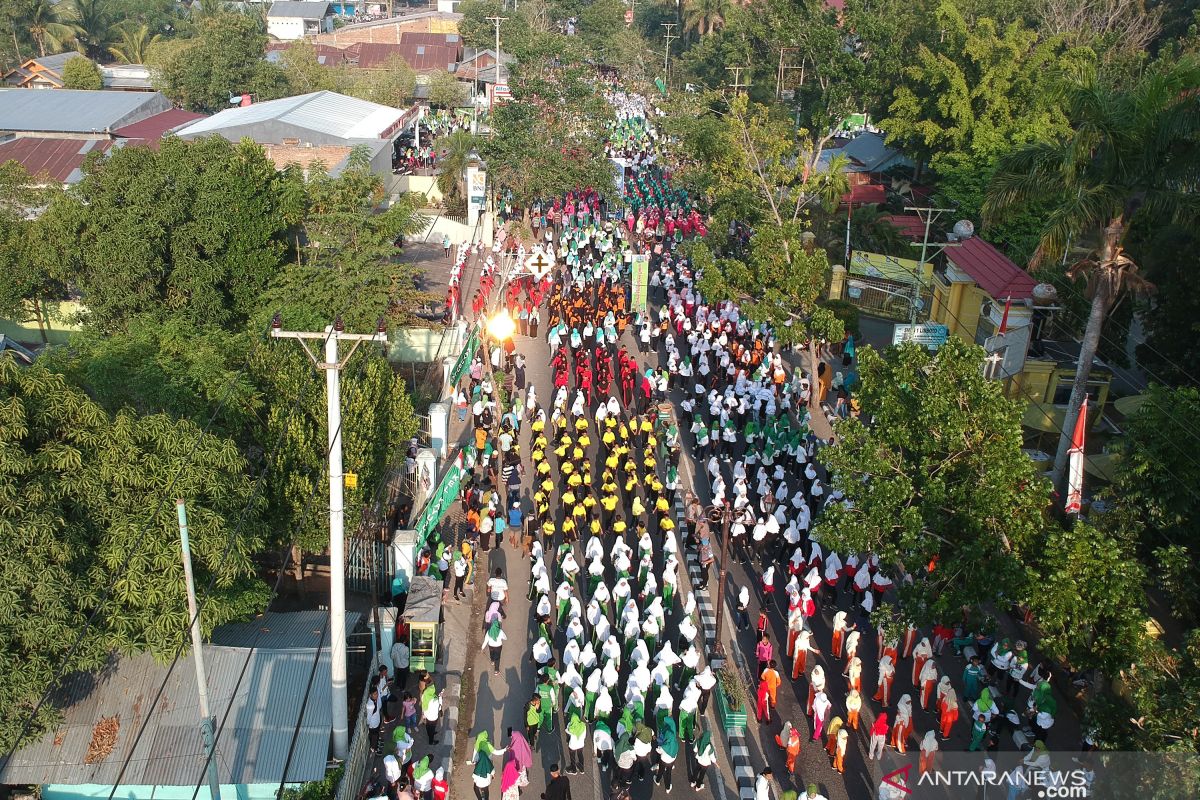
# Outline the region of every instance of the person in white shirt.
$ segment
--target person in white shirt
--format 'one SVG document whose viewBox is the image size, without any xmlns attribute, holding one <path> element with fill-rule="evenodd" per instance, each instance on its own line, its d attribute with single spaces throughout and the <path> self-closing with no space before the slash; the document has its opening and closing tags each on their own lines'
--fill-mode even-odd
<svg viewBox="0 0 1200 800">
<path fill-rule="evenodd" d="M 500 568 L 496 568 L 493 577 L 487 581 L 487 586 L 491 600 L 500 602 L 502 605 L 506 603 L 508 598 L 508 585 Z"/>
<path fill-rule="evenodd" d="M 390 649 L 390 655 L 395 676 L 394 683 L 397 694 L 402 694 L 408 680 L 410 667 L 410 649 L 404 641 L 397 640 Z"/>
<path fill-rule="evenodd" d="M 770 767 L 766 767 L 758 776 L 756 780 L 754 792 L 754 800 L 770 800 L 771 794 L 771 781 L 773 773 Z"/>
<path fill-rule="evenodd" d="M 493 674 L 498 675 L 500 671 L 500 663 L 502 646 L 507 637 L 501 627 L 499 619 L 493 621 L 485 635 L 481 649 L 488 649 L 493 666 Z"/>
</svg>

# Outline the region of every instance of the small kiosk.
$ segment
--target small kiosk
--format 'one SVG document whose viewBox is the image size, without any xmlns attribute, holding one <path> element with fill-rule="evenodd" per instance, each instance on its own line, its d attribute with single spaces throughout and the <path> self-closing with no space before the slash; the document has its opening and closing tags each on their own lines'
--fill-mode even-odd
<svg viewBox="0 0 1200 800">
<path fill-rule="evenodd" d="M 410 652 L 410 669 L 415 672 L 421 670 L 434 672 L 439 656 L 439 627 L 441 622 L 442 600 L 442 582 L 427 576 L 416 576 L 411 579 L 404 609 L 397 623 L 397 632 L 403 626 L 407 627 Z"/>
</svg>

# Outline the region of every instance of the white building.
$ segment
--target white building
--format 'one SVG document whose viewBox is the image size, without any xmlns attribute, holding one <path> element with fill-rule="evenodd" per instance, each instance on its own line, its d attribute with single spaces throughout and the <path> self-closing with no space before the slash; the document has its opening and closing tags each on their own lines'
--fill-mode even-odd
<svg viewBox="0 0 1200 800">
<path fill-rule="evenodd" d="M 282 0 L 271 4 L 267 17 L 267 34 L 280 41 L 294 41 L 319 34 L 333 32 L 333 4 L 324 2 L 312 2 L 305 0 Z"/>
</svg>

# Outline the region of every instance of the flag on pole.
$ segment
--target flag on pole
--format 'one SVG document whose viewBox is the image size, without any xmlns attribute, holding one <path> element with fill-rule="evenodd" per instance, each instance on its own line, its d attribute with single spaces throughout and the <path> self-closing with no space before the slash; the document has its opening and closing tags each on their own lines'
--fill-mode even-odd
<svg viewBox="0 0 1200 800">
<path fill-rule="evenodd" d="M 1007 332 L 1007 323 L 1011 306 L 1011 297 L 1007 297 L 1002 318 L 997 332 L 1000 336 Z"/>
<path fill-rule="evenodd" d="M 1087 397 L 1085 396 L 1076 421 L 1069 453 L 1069 469 L 1067 498 L 1064 511 L 1068 514 L 1077 514 L 1081 511 L 1084 464 L 1084 451 L 1087 414 Z"/>
</svg>

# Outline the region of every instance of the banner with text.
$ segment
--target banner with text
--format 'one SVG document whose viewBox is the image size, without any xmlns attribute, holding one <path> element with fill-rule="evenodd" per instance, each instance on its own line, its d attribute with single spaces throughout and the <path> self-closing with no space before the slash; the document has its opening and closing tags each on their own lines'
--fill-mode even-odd
<svg viewBox="0 0 1200 800">
<path fill-rule="evenodd" d="M 633 312 L 646 312 L 648 307 L 649 254 L 633 254 L 631 264 L 632 294 L 630 307 Z"/>
</svg>

